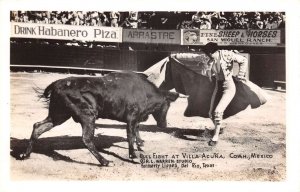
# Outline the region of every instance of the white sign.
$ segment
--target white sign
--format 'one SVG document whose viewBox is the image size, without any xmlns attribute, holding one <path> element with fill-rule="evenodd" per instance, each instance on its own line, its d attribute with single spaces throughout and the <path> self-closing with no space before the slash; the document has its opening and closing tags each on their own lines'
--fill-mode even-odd
<svg viewBox="0 0 300 192">
<path fill-rule="evenodd" d="M 280 44 L 280 30 L 200 30 L 199 39 L 200 44 L 204 45 L 208 43 L 209 42 L 214 42 L 219 44 L 217 45 L 259 45 L 263 46 L 274 45 Z"/>
<path fill-rule="evenodd" d="M 72 40 L 94 41 L 107 42 L 122 42 L 122 28 L 116 27 L 108 27 L 88 26 L 68 25 L 50 24 L 28 23 L 21 23 L 11 22 L 11 37 L 18 38 L 32 38 L 49 39 Z"/>
</svg>

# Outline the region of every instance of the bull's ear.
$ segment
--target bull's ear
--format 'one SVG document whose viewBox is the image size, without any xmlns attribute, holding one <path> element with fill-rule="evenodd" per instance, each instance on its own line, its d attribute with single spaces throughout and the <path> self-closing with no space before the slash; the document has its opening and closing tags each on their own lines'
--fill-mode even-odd
<svg viewBox="0 0 300 192">
<path fill-rule="evenodd" d="M 179 96 L 180 95 L 176 92 L 169 92 L 169 90 L 166 94 L 166 96 L 167 100 L 172 101 L 172 102 L 177 100 L 177 99 Z"/>
</svg>

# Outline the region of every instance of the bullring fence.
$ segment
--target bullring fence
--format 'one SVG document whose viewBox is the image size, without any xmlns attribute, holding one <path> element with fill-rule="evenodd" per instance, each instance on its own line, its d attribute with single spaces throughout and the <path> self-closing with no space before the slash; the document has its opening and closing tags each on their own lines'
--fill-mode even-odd
<svg viewBox="0 0 300 192">
<path fill-rule="evenodd" d="M 168 56 L 172 53 L 183 52 L 189 52 L 202 46 L 209 42 L 215 42 L 227 49 L 235 49 L 249 54 L 250 66 L 249 72 L 251 80 L 261 86 L 273 86 L 275 82 L 285 82 L 285 30 L 279 30 L 204 30 L 198 29 L 164 30 L 126 29 L 115 27 L 103 27 L 62 25 L 29 23 L 21 23 L 11 22 L 11 68 L 41 68 L 45 70 L 64 69 L 86 71 L 101 71 L 124 70 L 143 71 L 162 59 Z"/>
</svg>

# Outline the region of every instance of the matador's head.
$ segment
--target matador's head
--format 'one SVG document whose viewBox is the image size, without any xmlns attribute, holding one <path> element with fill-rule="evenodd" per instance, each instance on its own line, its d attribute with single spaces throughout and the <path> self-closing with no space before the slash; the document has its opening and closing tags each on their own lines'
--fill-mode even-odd
<svg viewBox="0 0 300 192">
<path fill-rule="evenodd" d="M 210 42 L 206 44 L 202 49 L 206 54 L 210 55 L 218 50 L 218 44 L 216 43 Z"/>
</svg>

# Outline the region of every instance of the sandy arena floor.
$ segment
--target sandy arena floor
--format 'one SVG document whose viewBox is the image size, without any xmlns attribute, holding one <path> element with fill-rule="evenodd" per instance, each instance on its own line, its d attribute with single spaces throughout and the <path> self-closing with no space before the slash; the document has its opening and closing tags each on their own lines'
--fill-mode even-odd
<svg viewBox="0 0 300 192">
<path fill-rule="evenodd" d="M 140 128 L 141 137 L 145 140 L 144 152 L 137 152 L 139 158 L 132 162 L 128 157 L 128 145 L 126 139 L 125 124 L 116 121 L 99 119 L 96 122 L 95 143 L 100 153 L 106 158 L 114 163 L 114 167 L 101 167 L 96 159 L 84 146 L 81 139 L 81 127 L 71 119 L 41 136 L 30 158 L 23 161 L 15 159 L 25 149 L 32 130 L 32 125 L 36 122 L 44 119 L 48 114 L 43 102 L 39 101 L 32 87 L 36 86 L 44 88 L 53 81 L 71 75 L 48 73 L 11 73 L 11 132 L 10 137 L 11 151 L 11 180 L 18 180 L 183 180 L 244 180 L 275 181 L 284 180 L 286 176 L 286 139 L 285 102 L 286 94 L 281 92 L 266 90 L 269 95 L 269 101 L 263 106 L 257 109 L 248 109 L 227 120 L 225 132 L 220 136 L 220 140 L 217 146 L 213 147 L 208 146 L 212 125 L 211 120 L 198 117 L 189 118 L 182 116 L 188 101 L 183 96 L 172 104 L 167 117 L 168 121 L 168 128 L 164 129 L 157 128 L 152 117 L 142 124 Z M 166 160 L 171 163 L 161 163 L 162 157 Z M 259 153 L 264 158 L 254 158 Z"/>
</svg>

